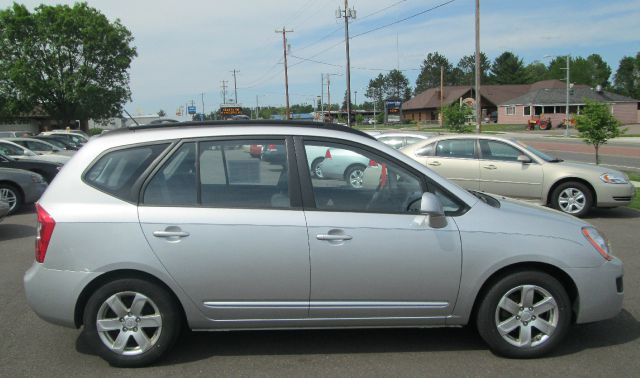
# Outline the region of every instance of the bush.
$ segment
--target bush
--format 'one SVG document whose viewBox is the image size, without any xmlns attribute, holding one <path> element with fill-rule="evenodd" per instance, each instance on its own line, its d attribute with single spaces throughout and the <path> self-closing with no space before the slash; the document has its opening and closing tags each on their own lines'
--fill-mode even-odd
<svg viewBox="0 0 640 378">
<path fill-rule="evenodd" d="M 89 137 L 90 136 L 100 135 L 103 131 L 103 129 L 101 128 L 96 127 L 88 130 Z"/>
<path fill-rule="evenodd" d="M 453 132 L 464 133 L 471 132 L 472 130 L 470 126 L 466 124 L 468 116 L 473 115 L 473 110 L 468 106 L 464 104 L 453 103 L 449 106 L 443 107 L 442 112 L 444 120 L 443 121 L 444 127 L 448 129 Z"/>
</svg>

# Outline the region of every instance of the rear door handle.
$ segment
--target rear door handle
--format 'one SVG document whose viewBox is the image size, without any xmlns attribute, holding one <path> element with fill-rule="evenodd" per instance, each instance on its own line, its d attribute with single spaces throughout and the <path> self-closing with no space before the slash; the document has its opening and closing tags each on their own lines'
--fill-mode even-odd
<svg viewBox="0 0 640 378">
<path fill-rule="evenodd" d="M 152 233 L 156 237 L 163 238 L 170 242 L 180 242 L 181 238 L 188 237 L 190 233 L 182 230 L 179 226 L 169 226 L 162 230 L 157 230 Z"/>
<path fill-rule="evenodd" d="M 315 237 L 319 240 L 334 241 L 340 241 L 351 240 L 352 236 L 348 235 L 334 234 L 319 234 Z"/>
<path fill-rule="evenodd" d="M 491 170 L 494 170 L 498 168 L 494 165 L 485 165 L 487 166 L 483 166 L 483 168 Z"/>
<path fill-rule="evenodd" d="M 434 161 L 429 163 L 428 164 L 428 165 L 435 166 L 439 166 L 442 164 L 438 161 Z"/>
<path fill-rule="evenodd" d="M 154 236 L 159 237 L 169 238 L 174 237 L 186 237 L 190 235 L 190 233 L 183 231 L 154 231 L 153 234 Z"/>
</svg>

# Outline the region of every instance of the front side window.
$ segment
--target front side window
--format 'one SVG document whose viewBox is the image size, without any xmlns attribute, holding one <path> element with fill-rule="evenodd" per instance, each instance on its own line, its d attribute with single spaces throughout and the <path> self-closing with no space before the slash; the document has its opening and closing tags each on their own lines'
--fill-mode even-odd
<svg viewBox="0 0 640 378">
<path fill-rule="evenodd" d="M 322 158 L 321 162 L 314 166 L 311 172 L 311 186 L 313 191 L 316 208 L 321 210 L 336 211 L 395 213 L 411 213 L 419 211 L 419 205 L 423 190 L 420 178 L 390 161 L 373 153 L 355 147 L 331 143 L 311 142 L 305 142 L 305 151 L 309 162 L 317 161 L 318 156 Z"/>
<path fill-rule="evenodd" d="M 146 169 L 166 148 L 169 144 L 158 144 L 121 149 L 109 152 L 104 155 L 90 167 L 84 176 L 85 181 L 90 185 L 98 189 L 114 195 L 119 198 L 127 198 L 134 183 Z"/>
<path fill-rule="evenodd" d="M 436 156 L 456 158 L 467 158 L 471 159 L 475 158 L 475 140 L 471 139 L 450 139 L 448 140 L 443 140 L 438 142 L 435 153 Z"/>
<path fill-rule="evenodd" d="M 23 155 L 25 154 L 25 150 L 16 146 L 6 143 L 0 143 L 0 153 L 7 155 L 11 155 L 18 156 Z"/>
<path fill-rule="evenodd" d="M 520 150 L 512 146 L 502 142 L 489 140 L 480 140 L 480 145 L 483 159 L 489 160 L 512 161 L 517 161 L 519 155 L 523 154 Z"/>
<path fill-rule="evenodd" d="M 148 205 L 171 206 L 196 206 L 227 208 L 290 208 L 286 146 L 283 140 L 226 140 L 224 141 L 207 141 L 186 143 L 176 150 L 163 166 L 148 183 L 144 196 L 144 203 Z"/>
</svg>

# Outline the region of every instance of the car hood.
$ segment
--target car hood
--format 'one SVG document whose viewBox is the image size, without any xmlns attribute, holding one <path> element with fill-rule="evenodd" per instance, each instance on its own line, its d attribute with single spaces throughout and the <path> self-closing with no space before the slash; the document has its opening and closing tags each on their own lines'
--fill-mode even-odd
<svg viewBox="0 0 640 378">
<path fill-rule="evenodd" d="M 41 165 L 45 165 L 53 167 L 58 167 L 63 165 L 63 163 L 54 161 L 39 159 L 34 159 L 35 158 L 31 157 L 27 158 L 13 159 L 17 162 L 24 163 L 28 163 Z"/>
<path fill-rule="evenodd" d="M 456 219 L 461 231 L 494 233 L 498 229 L 501 233 L 512 234 L 523 234 L 574 240 L 580 235 L 580 227 L 592 226 L 590 224 L 580 219 L 553 209 L 498 195 L 489 194 L 501 203 L 499 207 L 494 207 L 479 201 L 464 215 Z"/>
<path fill-rule="evenodd" d="M 47 155 L 43 155 L 31 156 L 27 158 L 16 158 L 16 160 L 25 161 L 29 161 L 48 162 L 55 163 L 64 164 L 70 160 L 69 156 L 58 155 L 54 154 L 49 154 Z"/>
<path fill-rule="evenodd" d="M 549 162 L 545 164 L 545 169 L 564 170 L 569 174 L 573 174 L 578 172 L 582 174 L 590 174 L 597 177 L 605 173 L 616 173 L 620 175 L 624 175 L 623 173 L 617 170 L 606 167 L 584 163 L 563 161 L 561 162 L 557 162 L 555 163 Z"/>
</svg>

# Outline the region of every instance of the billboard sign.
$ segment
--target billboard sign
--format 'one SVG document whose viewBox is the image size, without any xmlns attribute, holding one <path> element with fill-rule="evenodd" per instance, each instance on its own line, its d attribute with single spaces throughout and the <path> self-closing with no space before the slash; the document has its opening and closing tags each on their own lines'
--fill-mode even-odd
<svg viewBox="0 0 640 378">
<path fill-rule="evenodd" d="M 237 106 L 231 106 L 229 107 L 221 107 L 220 110 L 220 114 L 224 116 L 242 115 L 242 111 L 241 107 Z"/>
<path fill-rule="evenodd" d="M 192 105 L 187 107 L 188 114 L 192 115 L 195 114 L 196 114 L 196 106 L 195 106 Z"/>
</svg>

